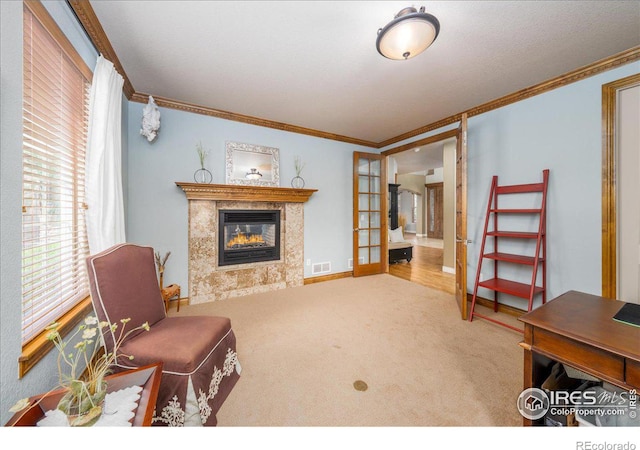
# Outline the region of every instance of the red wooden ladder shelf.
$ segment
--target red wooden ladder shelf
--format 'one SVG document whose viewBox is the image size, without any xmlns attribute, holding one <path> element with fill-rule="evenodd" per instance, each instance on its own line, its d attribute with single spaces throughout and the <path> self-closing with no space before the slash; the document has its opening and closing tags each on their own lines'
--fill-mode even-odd
<svg viewBox="0 0 640 450">
<path fill-rule="evenodd" d="M 527 312 L 532 310 L 534 298 L 537 294 L 542 294 L 542 303 L 546 303 L 546 205 L 549 170 L 545 169 L 543 173 L 543 179 L 541 183 L 499 186 L 497 176 L 493 177 L 487 210 L 471 307 L 469 318 L 470 323 L 476 316 L 522 333 L 522 330 L 513 326 L 475 311 L 478 288 L 481 287 L 494 291 L 494 298 L 493 302 L 494 312 L 498 312 L 498 292 L 522 298 L 528 300 Z M 533 214 L 539 216 L 538 232 L 506 231 L 501 230 L 498 226 L 498 218 L 499 214 Z M 498 208 L 498 196 L 509 194 L 524 194 L 527 193 L 542 193 L 541 208 L 516 208 L 502 209 Z M 531 283 L 522 283 L 503 279 L 498 277 L 498 262 L 504 262 L 532 267 Z M 535 254 L 531 256 L 498 252 L 498 238 L 535 240 Z M 494 277 L 484 281 L 480 281 L 482 265 L 484 259 L 494 260 Z M 493 237 L 493 251 L 485 254 L 485 245 L 487 237 Z M 541 272 L 541 286 L 536 285 L 539 268 Z M 493 216 L 493 230 L 488 230 L 491 216 Z"/>
</svg>

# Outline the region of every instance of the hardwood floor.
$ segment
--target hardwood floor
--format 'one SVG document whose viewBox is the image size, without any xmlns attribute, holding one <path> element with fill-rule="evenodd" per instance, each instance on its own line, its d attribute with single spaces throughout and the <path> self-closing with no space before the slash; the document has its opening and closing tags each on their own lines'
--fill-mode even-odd
<svg viewBox="0 0 640 450">
<path fill-rule="evenodd" d="M 443 249 L 413 245 L 413 257 L 410 263 L 403 261 L 389 265 L 389 274 L 429 287 L 453 294 L 455 293 L 455 275 L 443 272 L 442 269 Z"/>
</svg>

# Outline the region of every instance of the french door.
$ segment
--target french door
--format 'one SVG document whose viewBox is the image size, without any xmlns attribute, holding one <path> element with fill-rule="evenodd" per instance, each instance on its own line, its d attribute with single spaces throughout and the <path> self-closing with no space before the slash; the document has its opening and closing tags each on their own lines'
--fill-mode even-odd
<svg viewBox="0 0 640 450">
<path fill-rule="evenodd" d="M 387 183 L 386 156 L 382 155 L 359 152 L 354 152 L 353 162 L 353 277 L 382 273 L 386 271 L 388 266 L 387 238 Z"/>
<path fill-rule="evenodd" d="M 467 116 L 465 112 L 461 118 L 460 125 L 458 129 L 456 155 L 456 263 L 455 270 L 456 280 L 455 297 L 460 309 L 461 317 L 463 320 L 467 320 L 468 313 L 467 290 L 467 245 L 469 242 L 467 239 Z"/>
</svg>

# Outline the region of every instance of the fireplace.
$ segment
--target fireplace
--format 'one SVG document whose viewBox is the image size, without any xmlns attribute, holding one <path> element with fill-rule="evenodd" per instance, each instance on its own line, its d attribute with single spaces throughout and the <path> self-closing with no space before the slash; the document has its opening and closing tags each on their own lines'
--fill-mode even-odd
<svg viewBox="0 0 640 450">
<path fill-rule="evenodd" d="M 219 238 L 218 265 L 223 266 L 276 260 L 280 260 L 280 210 L 219 210 L 218 231 Z"/>
<path fill-rule="evenodd" d="M 292 287 L 298 287 L 304 285 L 304 205 L 316 190 L 260 186 L 224 185 L 175 182 L 184 192 L 188 201 L 189 225 L 189 283 L 189 304 L 195 305 Z M 218 265 L 224 246 L 224 240 L 220 246 L 221 222 L 220 211 L 235 213 L 249 211 L 279 212 L 279 232 L 275 232 L 275 239 L 279 238 L 279 259 L 257 263 Z"/>
</svg>

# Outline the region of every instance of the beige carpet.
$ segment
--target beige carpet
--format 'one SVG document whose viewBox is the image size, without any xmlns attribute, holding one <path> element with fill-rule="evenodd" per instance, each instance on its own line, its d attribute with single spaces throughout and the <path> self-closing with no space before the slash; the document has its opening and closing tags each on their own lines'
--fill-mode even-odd
<svg viewBox="0 0 640 450">
<path fill-rule="evenodd" d="M 341 279 L 295 288 L 198 305 L 181 307 L 179 314 L 173 308 L 170 315 L 214 314 L 230 317 L 237 340 L 237 350 L 243 370 L 240 380 L 218 414 L 219 426 L 521 426 L 522 420 L 516 408 L 516 400 L 522 389 L 523 351 L 518 345 L 523 335 L 482 320 L 461 321 L 453 296 L 388 275 Z M 358 379 L 369 385 L 367 391 L 357 391 L 353 384 Z"/>
</svg>

